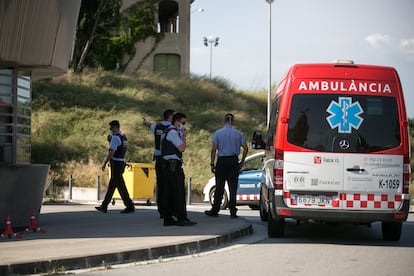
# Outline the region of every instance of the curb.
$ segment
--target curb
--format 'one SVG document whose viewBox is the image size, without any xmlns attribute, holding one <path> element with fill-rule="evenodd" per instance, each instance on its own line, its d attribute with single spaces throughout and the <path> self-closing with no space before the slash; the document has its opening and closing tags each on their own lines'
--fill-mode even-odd
<svg viewBox="0 0 414 276">
<path fill-rule="evenodd" d="M 249 221 L 249 225 L 242 229 L 234 231 L 230 233 L 203 240 L 191 241 L 178 244 L 142 249 L 87 256 L 62 259 L 47 260 L 38 262 L 4 265 L 0 266 L 0 275 L 6 275 L 23 274 L 61 272 L 68 270 L 95 268 L 104 267 L 117 264 L 138 262 L 154 260 L 160 258 L 174 257 L 199 253 L 206 250 L 228 243 L 238 240 L 253 233 L 253 227 Z"/>
</svg>

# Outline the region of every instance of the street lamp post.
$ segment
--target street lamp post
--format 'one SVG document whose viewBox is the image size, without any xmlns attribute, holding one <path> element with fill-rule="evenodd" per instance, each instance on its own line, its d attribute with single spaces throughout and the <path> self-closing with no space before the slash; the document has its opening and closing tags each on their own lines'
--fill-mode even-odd
<svg viewBox="0 0 414 276">
<path fill-rule="evenodd" d="M 191 11 L 191 14 L 204 12 L 204 8 L 201 7 L 195 10 Z"/>
<path fill-rule="evenodd" d="M 271 56 L 272 48 L 271 50 L 272 44 L 272 34 L 271 29 L 272 24 L 271 15 L 272 15 L 271 8 L 273 1 L 274 0 L 266 0 L 266 1 L 269 5 L 269 58 L 268 79 L 268 83 L 267 112 L 267 126 L 268 128 L 270 123 L 271 105 L 271 88 L 272 90 L 271 83 L 271 70 L 272 64 L 271 60 L 272 54 Z"/>
<path fill-rule="evenodd" d="M 204 45 L 207 47 L 208 47 L 210 43 L 210 80 L 212 77 L 212 49 L 214 44 L 214 47 L 218 46 L 219 42 L 219 37 L 209 36 L 208 38 L 206 37 L 203 38 Z"/>
</svg>

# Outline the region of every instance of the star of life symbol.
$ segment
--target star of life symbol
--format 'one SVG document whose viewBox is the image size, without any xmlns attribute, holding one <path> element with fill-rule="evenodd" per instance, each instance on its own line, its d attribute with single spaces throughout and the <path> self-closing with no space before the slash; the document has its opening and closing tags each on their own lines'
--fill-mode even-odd
<svg viewBox="0 0 414 276">
<path fill-rule="evenodd" d="M 352 97 L 339 97 L 338 102 L 332 101 L 331 102 L 326 111 L 330 114 L 326 119 L 332 129 L 338 127 L 338 133 L 351 133 L 353 128 L 358 130 L 363 120 L 359 115 L 363 113 L 363 110 L 358 102 L 352 103 Z"/>
</svg>

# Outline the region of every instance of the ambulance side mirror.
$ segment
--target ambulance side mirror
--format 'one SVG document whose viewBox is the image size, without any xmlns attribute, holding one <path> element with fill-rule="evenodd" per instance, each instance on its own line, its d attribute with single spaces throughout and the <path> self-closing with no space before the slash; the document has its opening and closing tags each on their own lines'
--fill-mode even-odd
<svg viewBox="0 0 414 276">
<path fill-rule="evenodd" d="M 263 135 L 262 131 L 254 131 L 253 133 L 251 147 L 253 149 L 265 149 L 265 142 L 263 140 Z"/>
</svg>

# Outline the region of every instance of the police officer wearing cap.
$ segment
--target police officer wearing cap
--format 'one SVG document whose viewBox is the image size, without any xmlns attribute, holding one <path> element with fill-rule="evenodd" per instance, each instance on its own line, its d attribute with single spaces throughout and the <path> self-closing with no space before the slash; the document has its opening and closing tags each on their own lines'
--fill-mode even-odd
<svg viewBox="0 0 414 276">
<path fill-rule="evenodd" d="M 111 177 L 109 182 L 107 191 L 104 199 L 100 206 L 94 207 L 99 211 L 105 213 L 107 212 L 107 208 L 112 198 L 114 192 L 116 188 L 117 188 L 121 197 L 126 208 L 120 212 L 123 213 L 131 213 L 135 211 L 135 207 L 133 202 L 130 197 L 124 181 L 123 174 L 125 167 L 125 156 L 128 145 L 128 141 L 126 136 L 122 132 L 120 129 L 120 124 L 118 120 L 114 120 L 109 123 L 111 136 L 110 134 L 109 141 L 110 141 L 109 150 L 106 158 L 102 166 L 102 171 L 105 171 L 108 162 L 110 163 Z"/>
<path fill-rule="evenodd" d="M 214 202 L 211 210 L 206 210 L 205 214 L 213 217 L 217 217 L 219 212 L 222 199 L 224 192 L 225 182 L 227 181 L 229 189 L 229 206 L 231 218 L 237 218 L 236 197 L 239 171 L 248 153 L 248 149 L 245 137 L 238 130 L 233 127 L 234 119 L 234 115 L 229 113 L 224 116 L 224 127 L 216 131 L 212 138 L 211 159 L 210 165 L 211 167 L 211 171 L 215 174 L 216 182 L 216 187 L 214 197 Z M 241 146 L 243 149 L 242 157 L 239 164 L 238 158 L 240 151 Z M 217 162 L 215 165 L 216 154 L 217 156 Z"/>
</svg>

